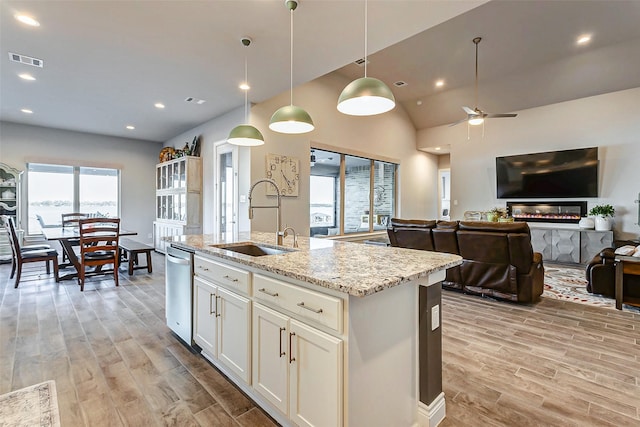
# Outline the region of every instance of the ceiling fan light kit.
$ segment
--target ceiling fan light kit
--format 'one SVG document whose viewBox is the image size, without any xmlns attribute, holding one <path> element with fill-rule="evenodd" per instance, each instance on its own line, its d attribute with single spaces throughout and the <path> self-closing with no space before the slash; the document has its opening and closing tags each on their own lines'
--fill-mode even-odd
<svg viewBox="0 0 640 427">
<path fill-rule="evenodd" d="M 244 146 L 258 146 L 264 144 L 264 138 L 260 131 L 252 125 L 246 124 L 241 124 L 232 129 L 227 139 L 227 142 L 233 145 Z M 245 100 L 244 104 L 245 108 L 245 123 L 249 123 L 248 114 L 248 92 L 249 88 L 248 81 L 248 74 L 247 57 L 245 54 L 245 76 L 244 83 L 247 88 L 245 91 Z M 244 47 L 249 47 L 252 40 L 248 37 L 242 37 L 241 42 Z"/>
<path fill-rule="evenodd" d="M 285 5 L 290 12 L 290 105 L 282 107 L 275 112 L 270 119 L 269 128 L 276 132 L 288 134 L 298 134 L 310 132 L 315 128 L 312 118 L 303 108 L 293 105 L 293 11 L 298 7 L 298 2 L 294 0 L 285 0 Z"/>
<path fill-rule="evenodd" d="M 486 118 L 510 118 L 518 116 L 514 113 L 488 113 L 482 110 L 478 106 L 478 46 L 482 38 L 480 37 L 475 37 L 472 41 L 475 45 L 475 106 L 473 109 L 464 105 L 462 109 L 466 112 L 467 116 L 466 118 L 455 122 L 448 126 L 454 126 L 460 123 L 466 122 L 468 125 L 475 126 L 484 124 Z M 484 135 L 484 129 L 483 131 L 483 137 Z"/>
<path fill-rule="evenodd" d="M 365 0 L 365 10 L 364 73 L 364 77 L 353 81 L 345 87 L 339 97 L 337 107 L 338 111 L 344 114 L 358 116 L 368 116 L 380 114 L 387 112 L 395 107 L 395 99 L 393 94 L 389 87 L 379 79 L 373 78 L 367 76 L 367 57 L 368 13 L 367 0 Z"/>
</svg>

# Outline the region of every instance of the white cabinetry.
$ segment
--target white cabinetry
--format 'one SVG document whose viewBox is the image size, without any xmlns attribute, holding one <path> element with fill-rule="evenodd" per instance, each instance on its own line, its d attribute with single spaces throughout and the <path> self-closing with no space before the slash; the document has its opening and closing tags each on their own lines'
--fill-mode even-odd
<svg viewBox="0 0 640 427">
<path fill-rule="evenodd" d="M 217 359 L 244 381 L 249 383 L 251 379 L 250 373 L 251 361 L 250 357 L 251 327 L 251 304 L 248 298 L 236 292 L 249 286 L 249 281 L 239 279 L 235 274 L 248 279 L 249 275 L 245 272 L 232 267 L 203 258 L 196 255 L 194 259 L 194 310 L 193 314 L 194 326 L 194 340 L 202 349 L 203 355 L 210 359 Z M 236 286 L 231 290 L 227 288 L 232 286 Z"/>
<path fill-rule="evenodd" d="M 163 238 L 176 235 L 195 234 L 202 234 L 202 163 L 200 157 L 185 156 L 156 165 L 156 219 L 154 223 L 154 246 L 157 251 L 165 253 L 166 243 Z"/>
<path fill-rule="evenodd" d="M 20 180 L 22 172 L 15 169 L 5 164 L 0 163 L 0 215 L 12 217 L 17 229 L 21 228 L 20 224 L 21 220 L 20 211 Z M 12 254 L 8 235 L 4 227 L 0 227 L 0 262 L 11 260 Z"/>
<path fill-rule="evenodd" d="M 258 303 L 254 303 L 253 326 L 253 385 L 256 391 L 298 425 L 303 426 L 342 426 L 342 340 L 325 333 Z"/>
</svg>

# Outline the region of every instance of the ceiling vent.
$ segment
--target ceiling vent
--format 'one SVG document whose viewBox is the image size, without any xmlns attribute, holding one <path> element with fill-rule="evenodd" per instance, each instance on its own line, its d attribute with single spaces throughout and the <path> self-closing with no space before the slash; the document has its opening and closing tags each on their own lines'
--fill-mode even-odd
<svg viewBox="0 0 640 427">
<path fill-rule="evenodd" d="M 19 54 L 9 52 L 9 57 L 11 61 L 20 63 L 37 67 L 42 68 L 43 68 L 43 60 Z"/>
<path fill-rule="evenodd" d="M 394 82 L 394 84 L 396 87 L 402 87 L 408 85 L 406 82 L 402 81 L 398 81 Z"/>
<path fill-rule="evenodd" d="M 189 103 L 194 103 L 200 105 L 204 104 L 206 102 L 205 100 L 192 97 L 188 97 L 184 100 Z"/>
<path fill-rule="evenodd" d="M 366 64 L 365 63 L 369 64 L 370 62 L 369 60 L 364 58 L 361 58 L 353 62 L 360 67 L 362 67 Z"/>
</svg>

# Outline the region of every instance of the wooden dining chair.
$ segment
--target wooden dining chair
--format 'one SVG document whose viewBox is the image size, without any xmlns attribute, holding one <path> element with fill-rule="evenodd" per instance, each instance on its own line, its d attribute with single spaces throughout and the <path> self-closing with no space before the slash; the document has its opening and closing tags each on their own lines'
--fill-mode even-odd
<svg viewBox="0 0 640 427">
<path fill-rule="evenodd" d="M 113 273 L 114 277 L 115 285 L 119 287 L 118 278 L 118 273 L 119 255 L 118 246 L 120 226 L 120 218 L 88 218 L 79 220 L 80 268 L 78 272 L 78 279 L 82 292 L 84 289 L 85 277 L 100 274 L 106 274 Z M 101 267 L 112 264 L 112 269 L 104 270 Z M 87 267 L 93 267 L 93 271 L 87 271 Z"/>
<path fill-rule="evenodd" d="M 18 287 L 22 274 L 23 264 L 33 262 L 45 262 L 46 268 L 46 273 L 50 275 L 50 263 L 53 263 L 55 281 L 59 282 L 58 252 L 54 249 L 48 248 L 46 246 L 21 246 L 15 226 L 15 224 L 12 217 L 4 217 L 4 224 L 8 234 L 10 242 L 10 246 L 12 251 L 12 270 L 9 278 L 17 277 L 15 279 L 14 289 Z"/>
<path fill-rule="evenodd" d="M 82 219 L 86 219 L 90 217 L 90 214 L 84 213 L 62 213 L 61 216 L 61 223 L 63 228 L 79 228 L 79 221 Z M 79 239 L 69 239 L 70 246 L 79 246 Z M 68 261 L 68 258 L 65 252 L 63 250 L 63 260 L 62 258 L 63 263 Z"/>
</svg>

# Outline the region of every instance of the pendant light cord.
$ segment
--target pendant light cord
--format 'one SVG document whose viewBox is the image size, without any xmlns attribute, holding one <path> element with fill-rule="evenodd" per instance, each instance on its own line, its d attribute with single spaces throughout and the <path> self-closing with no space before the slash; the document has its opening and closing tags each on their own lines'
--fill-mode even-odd
<svg viewBox="0 0 640 427">
<path fill-rule="evenodd" d="M 294 29 L 293 31 L 294 24 L 294 20 L 293 16 L 294 10 L 293 7 L 290 11 L 290 105 L 293 105 L 293 47 Z"/>
<path fill-rule="evenodd" d="M 245 122 L 248 124 L 249 119 L 248 114 L 248 93 L 249 89 L 247 89 L 243 92 L 245 92 Z M 249 87 L 248 76 L 247 54 L 245 52 L 245 77 L 244 81 L 248 88 Z"/>
<path fill-rule="evenodd" d="M 367 76 L 367 56 L 368 48 L 367 44 L 368 34 L 368 0 L 365 0 L 365 16 L 364 35 L 365 33 L 364 42 L 364 69 L 365 79 Z"/>
<path fill-rule="evenodd" d="M 478 37 L 478 38 L 474 39 L 476 53 L 475 51 L 475 105 L 474 107 L 477 111 L 478 107 L 478 47 L 479 43 L 482 39 Z"/>
</svg>

